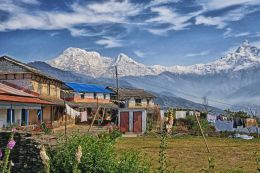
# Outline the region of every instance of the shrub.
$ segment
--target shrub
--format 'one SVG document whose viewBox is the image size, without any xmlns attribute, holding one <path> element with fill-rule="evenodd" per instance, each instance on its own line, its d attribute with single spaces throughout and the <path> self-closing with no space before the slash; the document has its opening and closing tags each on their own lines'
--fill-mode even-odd
<svg viewBox="0 0 260 173">
<path fill-rule="evenodd" d="M 150 172 L 150 165 L 149 161 L 145 159 L 144 155 L 142 155 L 138 152 L 133 150 L 131 150 L 123 153 L 119 158 L 119 160 L 116 171 L 118 173 L 146 173 Z M 141 160 L 143 161 L 140 161 Z"/>
<path fill-rule="evenodd" d="M 200 135 L 200 129 L 197 121 L 195 116 L 187 116 L 187 121 L 188 129 L 192 131 L 194 131 L 192 132 L 196 135 Z M 199 119 L 201 126 L 205 133 L 212 132 L 216 131 L 215 130 L 215 127 L 211 125 L 210 125 L 206 119 Z"/>
<path fill-rule="evenodd" d="M 118 128 L 117 128 L 113 129 L 113 130 L 110 134 L 111 139 L 115 140 L 116 139 L 123 136 L 122 135 L 122 134 Z"/>
<path fill-rule="evenodd" d="M 115 142 L 111 136 L 106 134 L 103 134 L 98 137 L 94 137 L 89 135 L 83 135 L 75 134 L 68 138 L 66 143 L 63 141 L 59 143 L 57 149 L 51 152 L 50 151 L 51 161 L 51 171 L 56 173 L 57 172 L 67 173 L 76 172 L 106 173 L 114 172 L 118 172 L 123 173 L 133 169 L 137 172 L 149 172 L 150 168 L 146 162 L 141 159 L 140 155 L 131 151 L 128 152 L 119 157 L 114 150 L 114 146 Z M 75 157 L 75 152 L 76 154 L 80 145 L 81 154 L 80 161 Z"/>
</svg>

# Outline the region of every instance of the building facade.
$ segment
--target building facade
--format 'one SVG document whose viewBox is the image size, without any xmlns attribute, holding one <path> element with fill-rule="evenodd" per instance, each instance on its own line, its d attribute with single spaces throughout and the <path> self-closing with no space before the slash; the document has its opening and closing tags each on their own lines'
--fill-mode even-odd
<svg viewBox="0 0 260 173">
<path fill-rule="evenodd" d="M 51 106 L 47 106 L 43 107 L 42 111 L 43 115 L 43 121 L 48 122 L 52 122 L 55 127 L 59 126 L 64 124 L 64 106 L 63 102 L 64 102 L 61 98 L 61 88 L 64 83 L 61 81 L 43 73 L 43 72 L 37 69 L 7 56 L 2 56 L 0 59 L 0 82 L 11 87 L 29 94 L 36 96 L 40 99 L 53 104 Z M 31 110 L 31 112 L 37 112 L 37 110 Z"/>
<path fill-rule="evenodd" d="M 51 115 L 50 111 L 52 107 L 52 103 L 42 100 L 35 96 L 16 89 L 4 84 L 0 83 L 0 128 L 2 128 L 7 127 L 12 125 L 19 126 L 25 126 L 27 127 L 35 125 L 40 124 L 44 121 L 45 122 L 51 121 Z"/>
<path fill-rule="evenodd" d="M 154 108 L 155 104 L 154 105 L 154 100 L 156 97 L 152 94 L 142 89 L 137 89 L 123 88 L 119 88 L 118 91 L 118 96 L 115 94 L 111 96 L 112 98 L 112 100 L 117 100 L 118 98 L 121 104 L 120 105 L 121 108 L 138 109 L 145 109 Z M 117 90 L 113 88 L 107 88 L 109 89 L 115 93 L 117 93 Z"/>
</svg>

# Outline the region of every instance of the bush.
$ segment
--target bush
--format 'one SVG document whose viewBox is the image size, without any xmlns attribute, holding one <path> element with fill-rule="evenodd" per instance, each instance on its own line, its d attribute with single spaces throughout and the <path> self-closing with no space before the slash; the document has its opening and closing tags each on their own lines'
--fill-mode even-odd
<svg viewBox="0 0 260 173">
<path fill-rule="evenodd" d="M 138 152 L 133 150 L 132 150 L 124 152 L 121 156 L 120 156 L 116 172 L 121 173 L 148 173 L 150 170 L 150 164 L 145 158 L 145 157 Z M 142 160 L 141 162 L 139 161 Z"/>
<path fill-rule="evenodd" d="M 197 121 L 195 116 L 187 116 L 187 121 L 188 129 L 192 131 L 195 135 L 200 135 L 200 129 Z M 202 128 L 205 133 L 214 132 L 215 132 L 215 127 L 209 124 L 207 120 L 205 119 L 199 119 L 200 123 Z"/>
<path fill-rule="evenodd" d="M 118 128 L 117 128 L 113 129 L 113 130 L 110 134 L 111 139 L 114 140 L 120 137 L 122 137 L 122 134 Z"/>
<path fill-rule="evenodd" d="M 110 135 L 100 135 L 99 137 L 95 137 L 88 135 L 83 135 L 75 134 L 67 139 L 67 143 L 63 142 L 58 144 L 58 148 L 50 153 L 51 159 L 51 171 L 57 173 L 57 172 L 64 173 L 79 172 L 104 173 L 117 172 L 124 173 L 124 171 L 129 172 L 128 170 L 135 168 L 135 170 L 139 170 L 136 172 L 149 172 L 149 167 L 147 163 L 143 161 L 139 155 L 130 151 L 126 154 L 119 157 L 114 150 L 114 146 L 115 142 Z M 81 146 L 82 155 L 80 159 L 80 162 L 76 159 L 75 154 L 79 146 Z"/>
</svg>

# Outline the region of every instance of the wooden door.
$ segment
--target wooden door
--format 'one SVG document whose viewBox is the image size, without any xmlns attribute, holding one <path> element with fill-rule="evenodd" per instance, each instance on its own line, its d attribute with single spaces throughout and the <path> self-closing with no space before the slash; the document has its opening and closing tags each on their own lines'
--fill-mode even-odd
<svg viewBox="0 0 260 173">
<path fill-rule="evenodd" d="M 120 112 L 120 131 L 123 132 L 128 132 L 129 130 L 129 112 Z"/>
<path fill-rule="evenodd" d="M 133 132 L 142 132 L 142 112 L 140 111 L 136 111 L 138 112 L 134 112 L 133 115 Z"/>
</svg>

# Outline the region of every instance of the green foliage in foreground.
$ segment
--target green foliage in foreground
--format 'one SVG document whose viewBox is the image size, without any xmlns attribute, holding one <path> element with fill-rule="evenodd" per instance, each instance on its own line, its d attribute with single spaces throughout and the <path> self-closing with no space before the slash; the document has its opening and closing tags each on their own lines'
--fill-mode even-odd
<svg viewBox="0 0 260 173">
<path fill-rule="evenodd" d="M 60 142 L 55 150 L 51 152 L 51 172 L 59 173 L 78 173 L 82 172 L 101 173 L 146 173 L 150 172 L 150 167 L 149 163 L 145 161 L 144 157 L 140 153 L 133 151 L 128 151 L 118 156 L 114 148 L 115 143 L 114 138 L 108 135 L 100 135 L 99 137 L 95 137 L 88 135 L 75 134 L 67 139 L 67 142 Z M 78 146 L 81 146 L 82 157 L 77 158 L 77 152 Z"/>
</svg>

